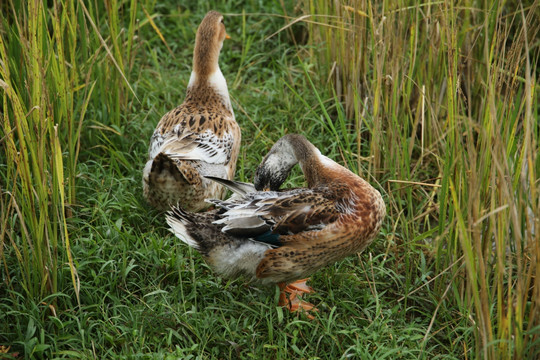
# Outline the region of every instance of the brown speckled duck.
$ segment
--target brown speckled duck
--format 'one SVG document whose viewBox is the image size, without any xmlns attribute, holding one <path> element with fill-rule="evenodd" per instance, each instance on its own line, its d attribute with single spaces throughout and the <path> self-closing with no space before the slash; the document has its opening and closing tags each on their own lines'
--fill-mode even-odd
<svg viewBox="0 0 540 360">
<path fill-rule="evenodd" d="M 158 124 L 150 140 L 148 160 L 143 171 L 143 195 L 151 205 L 159 209 L 166 210 L 173 204 L 179 203 L 187 211 L 201 211 L 210 205 L 203 200 L 207 198 L 223 199 L 226 190 L 223 186 L 204 177 L 211 176 L 229 179 L 234 177 L 241 139 L 240 128 L 236 122 L 230 100 L 226 81 L 219 67 L 218 60 L 224 39 L 228 38 L 221 14 L 215 11 L 209 11 L 197 30 L 193 60 L 193 67 L 184 102 L 179 106 L 164 115 Z"/>
<path fill-rule="evenodd" d="M 176 236 L 199 251 L 214 270 L 222 276 L 231 278 L 242 276 L 256 282 L 278 284 L 281 290 L 280 305 L 286 306 L 292 311 L 302 308 L 309 311 L 314 305 L 299 300 L 296 295 L 312 291 L 302 279 L 321 268 L 365 249 L 379 232 L 386 211 L 384 202 L 379 192 L 363 179 L 325 156 L 303 136 L 291 134 L 283 137 L 274 145 L 257 169 L 254 185 L 226 180 L 214 179 L 228 186 L 235 194 L 228 201 L 212 200 L 218 209 L 202 214 L 190 214 L 175 206 L 167 215 L 167 221 Z M 309 187 L 278 191 L 297 162 L 301 167 Z"/>
</svg>

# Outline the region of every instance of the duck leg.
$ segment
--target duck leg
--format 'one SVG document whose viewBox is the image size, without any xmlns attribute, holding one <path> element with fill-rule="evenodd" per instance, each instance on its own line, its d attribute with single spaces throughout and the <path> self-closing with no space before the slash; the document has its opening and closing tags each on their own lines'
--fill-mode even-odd
<svg viewBox="0 0 540 360">
<path fill-rule="evenodd" d="M 307 314 L 308 318 L 313 319 L 315 318 L 308 313 L 311 311 L 319 311 L 313 304 L 304 301 L 298 298 L 298 295 L 302 296 L 303 294 L 310 293 L 314 292 L 313 288 L 307 285 L 306 282 L 309 279 L 303 279 L 289 284 L 283 283 L 279 283 L 280 293 L 279 301 L 278 305 L 289 308 L 288 309 L 292 312 L 296 311 L 300 309 L 304 310 Z"/>
</svg>

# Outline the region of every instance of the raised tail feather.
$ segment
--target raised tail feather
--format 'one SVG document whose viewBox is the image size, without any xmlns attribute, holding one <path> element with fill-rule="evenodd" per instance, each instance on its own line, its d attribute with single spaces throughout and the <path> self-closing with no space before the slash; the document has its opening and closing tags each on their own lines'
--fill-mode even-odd
<svg viewBox="0 0 540 360">
<path fill-rule="evenodd" d="M 197 241 L 195 241 L 189 233 L 187 227 L 188 224 L 192 224 L 194 220 L 190 214 L 177 206 L 173 206 L 170 211 L 168 211 L 166 216 L 166 220 L 170 227 L 171 232 L 185 243 L 194 248 L 199 249 L 200 247 Z"/>
<path fill-rule="evenodd" d="M 161 173 L 166 172 L 170 173 L 176 181 L 186 181 L 185 177 L 181 173 L 178 168 L 174 160 L 167 155 L 163 153 L 159 153 L 153 160 L 150 174 L 154 176 L 159 176 Z"/>
<path fill-rule="evenodd" d="M 150 183 L 158 183 L 163 181 L 158 180 L 159 178 L 163 178 L 164 172 L 168 173 L 170 178 L 175 180 L 173 181 L 179 184 L 183 183 L 195 186 L 200 185 L 200 174 L 198 174 L 198 170 L 193 167 L 190 161 L 186 161 L 175 159 L 171 156 L 165 153 L 161 152 L 153 159 L 150 176 L 156 177 Z"/>
</svg>

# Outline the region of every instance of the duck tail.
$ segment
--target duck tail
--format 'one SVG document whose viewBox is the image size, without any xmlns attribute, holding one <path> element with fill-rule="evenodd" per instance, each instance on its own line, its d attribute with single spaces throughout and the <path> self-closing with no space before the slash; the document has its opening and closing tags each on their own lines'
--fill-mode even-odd
<svg viewBox="0 0 540 360">
<path fill-rule="evenodd" d="M 194 220 L 192 214 L 188 213 L 178 206 L 172 206 L 170 211 L 166 214 L 166 220 L 170 227 L 170 231 L 177 237 L 185 243 L 194 248 L 198 250 L 200 249 L 199 243 L 193 238 L 188 230 L 187 226 L 194 223 Z"/>
<path fill-rule="evenodd" d="M 158 174 L 164 171 L 167 171 L 171 173 L 175 172 L 175 170 L 178 171 L 172 159 L 166 154 L 162 152 L 160 152 L 154 157 L 152 165 L 152 173 L 158 173 Z"/>
</svg>

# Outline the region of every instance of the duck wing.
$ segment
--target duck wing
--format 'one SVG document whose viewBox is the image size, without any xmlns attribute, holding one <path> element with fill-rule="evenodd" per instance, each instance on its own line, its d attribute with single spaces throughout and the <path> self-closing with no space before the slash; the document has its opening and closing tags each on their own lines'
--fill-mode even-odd
<svg viewBox="0 0 540 360">
<path fill-rule="evenodd" d="M 173 160 L 182 160 L 203 161 L 210 164 L 226 164 L 230 162 L 234 142 L 232 134 L 226 133 L 222 139 L 212 132 L 208 130 L 200 134 L 190 133 L 185 133 L 180 136 L 172 136 L 165 140 L 162 145 L 160 151 Z"/>
<path fill-rule="evenodd" d="M 274 191 L 248 193 L 240 199 L 231 201 L 209 200 L 222 210 L 214 224 L 223 224 L 222 232 L 241 237 L 251 237 L 258 241 L 279 245 L 279 235 L 300 233 L 304 231 L 319 230 L 336 220 L 340 214 L 336 206 L 335 201 L 326 189 L 322 188 L 313 189 L 298 189 L 280 192 Z"/>
<path fill-rule="evenodd" d="M 221 108 L 205 108 L 195 107 L 191 104 L 184 103 L 163 116 L 158 124 L 150 142 L 150 158 L 154 158 L 159 153 L 163 153 L 172 159 L 183 160 L 198 160 L 213 164 L 227 164 L 231 160 L 235 137 L 239 138 L 239 129 L 234 119 L 234 115 L 227 109 Z"/>
<path fill-rule="evenodd" d="M 323 228 L 327 225 L 337 220 L 340 214 L 331 193 L 324 188 L 317 188 L 313 189 L 298 189 L 285 196 L 281 196 L 271 202 L 267 202 L 260 211 L 268 214 L 260 216 L 268 223 L 272 225 L 272 232 L 282 234 L 295 234 L 306 231 L 319 230 Z"/>
</svg>

